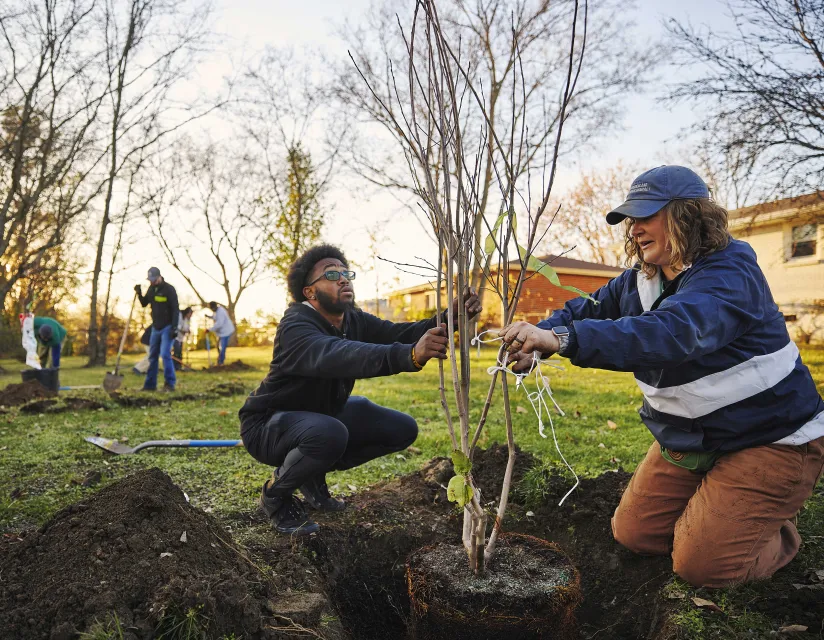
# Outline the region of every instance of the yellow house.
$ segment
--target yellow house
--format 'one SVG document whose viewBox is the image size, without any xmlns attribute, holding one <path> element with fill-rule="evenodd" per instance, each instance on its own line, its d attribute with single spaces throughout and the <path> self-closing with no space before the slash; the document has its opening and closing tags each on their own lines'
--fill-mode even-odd
<svg viewBox="0 0 824 640">
<path fill-rule="evenodd" d="M 756 252 L 759 264 L 764 272 L 775 300 L 787 321 L 788 327 L 796 340 L 803 342 L 824 341 L 824 191 L 729 211 L 729 228 L 733 236 L 749 243 Z"/>
</svg>

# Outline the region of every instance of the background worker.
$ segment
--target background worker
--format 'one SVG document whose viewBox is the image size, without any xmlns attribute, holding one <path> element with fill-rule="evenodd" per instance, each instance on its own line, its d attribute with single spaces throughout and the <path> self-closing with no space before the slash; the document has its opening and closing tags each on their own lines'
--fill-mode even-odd
<svg viewBox="0 0 824 640">
<path fill-rule="evenodd" d="M 356 380 L 419 370 L 432 358 L 446 358 L 448 340 L 445 327 L 437 317 L 414 323 L 391 323 L 357 309 L 352 282 L 355 276 L 342 252 L 331 244 L 310 248 L 290 266 L 287 285 L 294 301 L 287 309 L 277 329 L 269 373 L 240 409 L 241 437 L 248 452 L 258 461 L 278 468 L 262 489 L 261 505 L 278 532 L 301 536 L 317 531 L 318 525 L 309 519 L 303 505 L 292 493 L 299 488 L 312 508 L 335 512 L 346 506 L 331 496 L 326 483 L 327 471 L 351 469 L 375 458 L 408 448 L 417 437 L 417 424 L 411 416 L 373 403 L 364 397 L 350 396 Z M 481 311 L 477 295 L 470 291 L 465 297 L 466 312 L 472 317 Z M 458 301 L 453 302 L 452 313 L 457 315 Z"/>
<path fill-rule="evenodd" d="M 132 371 L 137 374 L 145 375 L 148 370 L 150 360 L 149 356 L 150 352 L 150 344 L 152 328 L 150 324 L 143 332 L 141 336 L 140 342 L 143 346 L 145 350 L 145 357 L 143 358 L 134 365 Z"/>
<path fill-rule="evenodd" d="M 37 354 L 40 360 L 41 367 L 45 368 L 51 353 L 52 368 L 59 368 L 62 349 L 67 333 L 66 329 L 56 320 L 48 317 L 40 317 L 36 316 L 33 321 L 33 326 L 35 335 L 37 342 Z"/>
<path fill-rule="evenodd" d="M 183 345 L 187 337 L 190 333 L 190 323 L 193 312 L 192 307 L 188 307 L 180 312 L 178 325 L 173 347 L 173 354 L 176 359 L 174 362 L 175 368 L 178 372 L 183 366 Z"/>
<path fill-rule="evenodd" d="M 148 270 L 147 278 L 151 284 L 144 297 L 139 284 L 134 287 L 143 308 L 151 303 L 152 331 L 150 341 L 149 365 L 143 387 L 143 391 L 155 391 L 157 387 L 159 360 L 163 359 L 164 379 L 164 391 L 174 391 L 176 382 L 176 376 L 171 354 L 173 335 L 172 331 L 177 329 L 179 312 L 178 299 L 175 288 L 163 279 L 160 272 L 155 266 Z"/>
<path fill-rule="evenodd" d="M 664 166 L 645 172 L 632 183 L 626 202 L 607 215 L 608 224 L 625 223 L 627 263 L 638 263 L 592 295 L 600 304 L 579 297 L 536 327 L 519 321 L 499 332 L 512 353 L 516 372 L 530 368 L 534 352 L 567 356 L 576 366 L 633 372 L 645 398 L 639 414 L 656 439 L 635 472 L 611 521 L 616 541 L 642 555 L 671 555 L 675 572 L 695 586 L 720 587 L 768 577 L 793 559 L 802 541 L 792 520 L 812 493 L 824 467 L 824 404 L 776 305 L 751 246 L 728 236 L 726 211 L 713 202 L 702 178 L 684 167 Z"/>
<path fill-rule="evenodd" d="M 217 336 L 219 351 L 217 365 L 224 365 L 229 341 L 232 335 L 235 331 L 235 327 L 231 320 L 227 311 L 223 306 L 214 301 L 210 301 L 209 307 L 213 312 L 213 324 L 210 330 Z"/>
</svg>

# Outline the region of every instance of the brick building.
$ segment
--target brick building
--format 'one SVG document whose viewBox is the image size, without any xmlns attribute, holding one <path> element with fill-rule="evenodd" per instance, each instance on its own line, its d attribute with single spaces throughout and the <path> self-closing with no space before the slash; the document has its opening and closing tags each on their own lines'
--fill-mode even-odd
<svg viewBox="0 0 824 640">
<path fill-rule="evenodd" d="M 516 318 L 534 323 L 547 317 L 554 311 L 563 307 L 566 301 L 576 297 L 576 293 L 553 286 L 545 277 L 533 273 L 525 283 Z M 579 288 L 587 292 L 593 292 L 624 271 L 622 269 L 570 258 L 549 255 L 541 257 L 542 261 L 550 263 L 557 273 L 562 284 Z M 435 283 L 426 282 L 415 286 L 390 293 L 388 298 L 391 311 L 390 318 L 396 321 L 415 320 L 431 316 L 436 308 Z M 497 295 L 493 290 L 484 291 L 484 310 L 481 320 L 482 326 L 499 326 L 501 311 Z M 519 265 L 514 261 L 510 270 L 510 279 L 513 283 L 518 277 Z M 446 295 L 444 287 L 442 297 L 444 301 Z M 496 269 L 490 276 L 496 278 Z"/>
</svg>

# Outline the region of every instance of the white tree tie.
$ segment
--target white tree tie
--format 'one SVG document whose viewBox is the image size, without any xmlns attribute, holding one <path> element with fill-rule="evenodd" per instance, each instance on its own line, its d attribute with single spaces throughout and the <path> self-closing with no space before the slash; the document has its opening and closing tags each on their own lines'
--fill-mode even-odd
<svg viewBox="0 0 824 640">
<path fill-rule="evenodd" d="M 539 358 L 537 351 L 533 352 L 531 365 L 528 371 L 518 374 L 507 367 L 508 353 L 503 351 L 503 361 L 496 357 L 496 365 L 488 367 L 487 372 L 491 376 L 498 372 L 516 377 L 516 389 L 523 389 L 538 419 L 539 432 L 542 438 L 547 438 L 545 432 L 544 413 L 548 419 L 556 449 L 561 459 L 575 478 L 575 484 L 561 499 L 558 506 L 562 506 L 565 501 L 580 484 L 579 478 L 564 456 L 560 449 L 551 413 L 546 399 L 548 398 L 561 417 L 565 414 L 554 398 L 549 380 L 542 372 L 541 365 L 546 365 L 557 369 L 564 370 L 562 366 L 552 363 L 548 360 Z M 488 330 L 475 335 L 471 341 L 471 345 L 490 344 L 504 339 L 500 337 L 482 339 L 483 334 L 492 333 Z M 536 391 L 529 392 L 524 381 L 534 372 Z"/>
</svg>

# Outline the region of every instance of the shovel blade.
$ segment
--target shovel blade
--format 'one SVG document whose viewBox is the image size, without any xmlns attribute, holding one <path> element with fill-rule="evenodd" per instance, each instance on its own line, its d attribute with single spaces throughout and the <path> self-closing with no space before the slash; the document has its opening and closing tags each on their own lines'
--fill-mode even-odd
<svg viewBox="0 0 824 640">
<path fill-rule="evenodd" d="M 134 453 L 133 448 L 129 447 L 114 440 L 109 439 L 97 436 L 89 436 L 84 438 L 87 441 L 111 453 L 119 455 L 130 454 Z"/>
<path fill-rule="evenodd" d="M 102 385 L 106 392 L 111 393 L 118 390 L 121 386 L 123 381 L 123 376 L 107 372 Z"/>
</svg>

